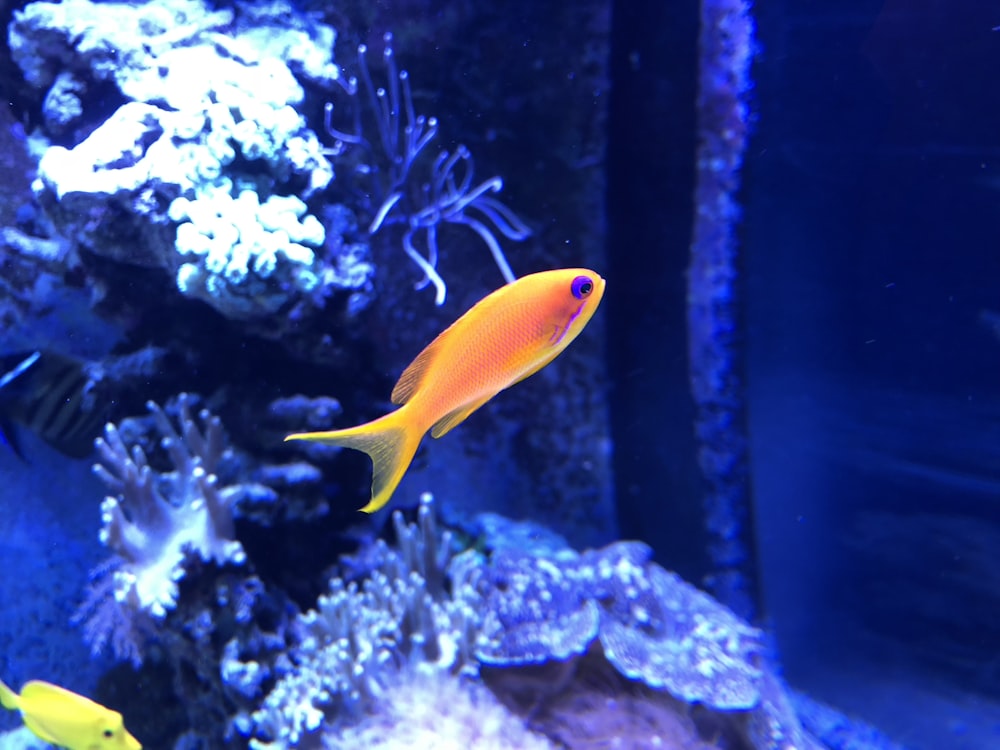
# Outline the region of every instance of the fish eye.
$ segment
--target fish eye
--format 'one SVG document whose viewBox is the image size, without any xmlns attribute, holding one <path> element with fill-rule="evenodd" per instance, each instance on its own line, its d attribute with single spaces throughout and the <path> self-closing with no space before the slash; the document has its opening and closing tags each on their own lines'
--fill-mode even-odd
<svg viewBox="0 0 1000 750">
<path fill-rule="evenodd" d="M 583 299 L 587 297 L 592 293 L 594 286 L 593 282 L 589 277 L 583 276 L 578 276 L 572 281 L 571 290 L 574 296 L 578 299 Z"/>
<path fill-rule="evenodd" d="M 103 730 L 103 737 L 109 739 L 114 737 L 114 731 L 110 729 L 107 728 Z"/>
</svg>

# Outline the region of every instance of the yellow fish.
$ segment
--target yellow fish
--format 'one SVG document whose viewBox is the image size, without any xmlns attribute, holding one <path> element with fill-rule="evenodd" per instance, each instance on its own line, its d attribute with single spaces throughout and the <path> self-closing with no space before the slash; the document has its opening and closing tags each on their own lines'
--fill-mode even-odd
<svg viewBox="0 0 1000 750">
<path fill-rule="evenodd" d="M 0 681 L 0 705 L 10 710 L 19 710 L 25 724 L 36 736 L 51 744 L 71 750 L 141 750 L 141 745 L 124 727 L 122 715 L 80 695 L 44 681 L 32 681 L 25 684 L 19 696 Z"/>
<path fill-rule="evenodd" d="M 289 435 L 285 440 L 309 440 L 365 451 L 373 461 L 372 498 L 362 511 L 372 513 L 386 504 L 405 473 L 424 434 L 430 429 L 433 438 L 443 436 L 501 391 L 535 373 L 554 360 L 583 329 L 599 305 L 605 290 L 605 280 L 592 270 L 576 268 L 548 271 L 524 276 L 486 296 L 429 344 L 404 371 L 392 392 L 391 400 L 402 407 L 372 422 L 347 429 Z"/>
</svg>

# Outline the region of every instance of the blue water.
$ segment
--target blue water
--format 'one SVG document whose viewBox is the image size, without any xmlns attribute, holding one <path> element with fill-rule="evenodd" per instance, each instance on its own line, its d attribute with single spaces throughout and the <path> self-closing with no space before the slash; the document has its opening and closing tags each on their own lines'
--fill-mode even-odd
<svg viewBox="0 0 1000 750">
<path fill-rule="evenodd" d="M 696 190 L 698 145 L 718 134 L 699 108 L 699 6 L 679 3 L 354 3 L 61 3 L 18 3 L 3 10 L 0 219 L 0 356 L 50 350 L 77 358 L 137 466 L 147 461 L 168 520 L 158 527 L 134 488 L 100 481 L 91 465 L 126 471 L 105 453 L 77 460 L 61 455 L 0 388 L 0 424 L 24 456 L 0 443 L 0 679 L 13 687 L 44 678 L 122 711 L 128 729 L 150 748 L 278 746 L 401 747 L 689 747 L 770 750 L 785 746 L 752 728 L 766 714 L 802 747 L 984 750 L 1000 746 L 1000 605 L 998 232 L 1000 100 L 993 92 L 1000 48 L 997 13 L 985 3 L 895 2 L 718 4 L 755 28 L 737 201 L 740 215 L 718 231 L 736 249 L 715 339 L 731 343 L 722 374 L 737 386 L 710 436 L 692 394 L 688 310 L 694 216 L 711 208 Z M 425 439 L 388 510 L 369 516 L 354 512 L 369 499 L 370 467 L 362 455 L 283 444 L 285 433 L 346 427 L 384 415 L 398 374 L 441 330 L 506 280 L 508 263 L 514 277 L 557 267 L 591 267 L 608 281 L 602 308 L 568 350 L 536 375 L 502 392 L 440 441 Z M 737 686 L 780 691 L 771 703 L 720 707 L 724 676 L 697 709 L 651 666 L 686 626 L 643 598 L 655 565 L 676 572 L 761 628 Z M 76 620 L 93 569 L 115 552 L 125 573 L 154 569 L 151 579 L 109 578 L 96 628 L 111 638 L 100 656 Z M 654 556 L 636 567 L 645 585 L 615 587 L 632 574 L 624 563 L 598 582 L 574 553 L 623 539 L 647 542 Z M 705 519 L 716 487 L 735 477 L 728 538 L 744 551 L 728 563 Z M 352 603 L 354 620 L 305 614 L 362 580 L 382 593 Z M 382 657 L 369 661 L 363 648 L 334 658 L 341 626 L 352 644 L 380 643 Z M 489 620 L 503 647 L 462 640 Z M 443 706 L 406 693 L 413 683 L 455 698 Z M 626 629 L 637 652 L 614 653 L 613 628 Z M 727 598 L 722 572 L 732 572 L 749 600 Z M 720 441 L 734 462 L 704 467 Z M 511 612 L 486 610 L 522 585 Z M 116 521 L 103 501 L 110 494 L 124 511 Z M 199 482 L 205 468 L 224 497 Z M 196 394 L 186 418 L 177 396 Z M 2 730 L 21 723 L 3 711 Z"/>
</svg>

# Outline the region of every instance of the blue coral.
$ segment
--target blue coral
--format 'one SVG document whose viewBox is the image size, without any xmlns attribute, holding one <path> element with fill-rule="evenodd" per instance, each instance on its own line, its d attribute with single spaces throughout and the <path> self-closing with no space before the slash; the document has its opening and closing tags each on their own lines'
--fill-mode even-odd
<svg viewBox="0 0 1000 750">
<path fill-rule="evenodd" d="M 75 619 L 84 624 L 85 636 L 96 653 L 110 646 L 116 657 L 137 664 L 142 661 L 142 647 L 157 624 L 177 605 L 180 580 L 185 576 L 186 566 L 194 558 L 219 565 L 244 565 L 247 555 L 235 536 L 234 509 L 237 499 L 254 489 L 246 484 L 221 485 L 217 473 L 228 453 L 220 419 L 203 408 L 196 417 L 192 412 L 194 398 L 182 393 L 176 400 L 177 426 L 158 403 L 147 403 L 161 445 L 172 465 L 171 470 L 155 471 L 137 437 L 124 435 L 132 432 L 133 421 L 107 425 L 104 436 L 95 441 L 100 458 L 93 470 L 112 492 L 103 500 L 100 540 L 114 555 L 94 573 L 88 594 Z"/>
<path fill-rule="evenodd" d="M 621 673 L 655 688 L 664 688 L 683 701 L 704 703 L 718 709 L 748 709 L 759 703 L 761 671 L 758 662 L 763 648 L 761 632 L 745 623 L 711 597 L 654 563 L 646 562 L 651 556 L 651 550 L 638 542 L 620 542 L 584 556 L 575 569 L 580 581 L 592 586 L 602 603 L 601 643 L 606 657 Z"/>
<path fill-rule="evenodd" d="M 584 653 L 592 643 L 598 640 L 607 659 L 623 675 L 657 689 L 662 688 L 684 702 L 699 702 L 718 709 L 747 709 L 759 704 L 762 671 L 757 661 L 762 648 L 761 633 L 738 618 L 713 599 L 651 561 L 651 550 L 640 542 L 621 542 L 581 555 L 577 561 L 559 562 L 525 553 L 502 552 L 481 573 L 480 586 L 488 607 L 476 656 L 485 664 L 511 667 L 561 660 Z"/>
<path fill-rule="evenodd" d="M 555 563 L 547 558 L 511 552 L 495 555 L 486 574 L 487 590 L 485 598 L 486 609 L 476 656 L 482 664 L 493 666 L 517 666 L 541 664 L 553 659 L 560 660 L 582 654 L 596 638 L 600 622 L 600 614 L 597 604 Z"/>
<path fill-rule="evenodd" d="M 293 747 L 324 728 L 363 715 L 400 678 L 408 665 L 455 673 L 473 672 L 471 640 L 477 632 L 479 606 L 473 591 L 453 578 L 447 570 L 453 562 L 450 533 L 437 531 L 430 496 L 425 496 L 416 524 L 406 524 L 397 510 L 394 517 L 399 547 L 394 549 L 379 539 L 365 556 L 376 566 L 361 583 L 338 577 L 331 578 L 329 592 L 320 598 L 315 609 L 300 616 L 295 624 L 298 643 L 276 667 L 278 680 L 252 718 L 252 748 Z M 467 557 L 459 556 L 458 571 Z M 445 583 L 450 580 L 450 596 Z"/>
</svg>

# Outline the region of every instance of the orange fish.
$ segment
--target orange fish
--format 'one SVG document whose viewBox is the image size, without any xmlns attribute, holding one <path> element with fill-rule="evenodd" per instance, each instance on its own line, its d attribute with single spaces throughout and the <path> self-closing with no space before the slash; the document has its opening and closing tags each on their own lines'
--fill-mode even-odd
<svg viewBox="0 0 1000 750">
<path fill-rule="evenodd" d="M 486 296 L 429 344 L 403 372 L 390 397 L 400 408 L 371 422 L 347 429 L 289 435 L 285 440 L 308 440 L 351 448 L 368 453 L 373 462 L 372 498 L 362 511 L 371 513 L 385 506 L 405 473 L 424 434 L 430 429 L 433 438 L 443 436 L 501 391 L 542 369 L 556 358 L 585 327 L 599 305 L 605 290 L 605 280 L 592 270 L 575 268 L 549 271 L 524 276 Z"/>
</svg>

